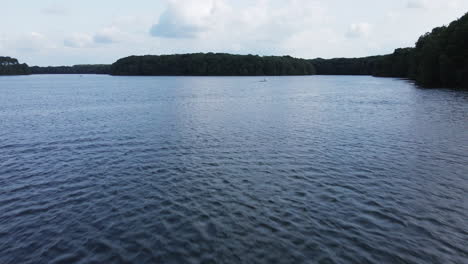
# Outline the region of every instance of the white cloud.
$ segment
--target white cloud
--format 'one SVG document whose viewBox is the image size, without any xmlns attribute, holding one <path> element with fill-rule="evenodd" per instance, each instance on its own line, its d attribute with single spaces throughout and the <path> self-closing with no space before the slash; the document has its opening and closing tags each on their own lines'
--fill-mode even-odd
<svg viewBox="0 0 468 264">
<path fill-rule="evenodd" d="M 42 13 L 48 15 L 57 15 L 61 16 L 66 15 L 70 12 L 69 11 L 66 7 L 59 5 L 53 5 L 46 7 L 41 10 Z"/>
<path fill-rule="evenodd" d="M 167 9 L 162 14 L 159 19 L 159 22 L 152 27 L 150 31 L 151 34 L 156 37 L 177 38 L 193 38 L 199 33 L 209 29 L 211 19 L 219 11 L 218 6 L 223 5 L 223 1 L 217 0 L 170 0 Z"/>
<path fill-rule="evenodd" d="M 398 19 L 400 15 L 399 14 L 399 13 L 392 11 L 387 11 L 385 15 L 385 18 L 390 21 L 394 21 Z"/>
<path fill-rule="evenodd" d="M 237 2 L 226 0 L 170 0 L 168 6 L 159 18 L 158 22 L 150 30 L 151 36 L 159 38 L 159 43 L 167 43 L 173 47 L 174 52 L 180 52 L 182 47 L 184 51 L 189 47 L 194 51 L 220 51 L 238 53 L 278 54 L 288 54 L 292 49 L 292 45 L 297 45 L 294 54 L 311 54 L 311 44 L 321 40 L 321 32 L 324 32 L 323 27 L 333 17 L 329 15 L 324 5 L 320 1 L 308 0 L 290 0 L 286 7 L 283 2 L 272 0 L 249 1 L 247 5 Z M 173 38 L 178 38 L 184 47 L 179 46 Z M 171 49 L 166 49 L 166 53 L 172 53 Z M 331 30 L 327 28 L 326 32 L 329 34 Z"/>
<path fill-rule="evenodd" d="M 7 41 L 6 45 L 19 51 L 24 52 L 39 52 L 43 51 L 47 49 L 55 48 L 55 45 L 44 35 L 40 33 L 36 32 L 31 32 L 20 35 L 14 39 Z"/>
<path fill-rule="evenodd" d="M 362 22 L 363 23 L 355 23 L 351 24 L 348 31 L 346 35 L 349 38 L 355 38 L 368 37 L 370 33 L 372 28 L 370 24 Z"/>
<path fill-rule="evenodd" d="M 123 31 L 122 33 L 118 27 L 113 26 L 111 27 L 107 27 L 101 30 L 94 35 L 93 38 L 94 43 L 103 44 L 117 43 L 118 42 L 123 38 Z"/>
<path fill-rule="evenodd" d="M 422 9 L 426 11 L 431 11 L 439 13 L 449 12 L 454 10 L 461 9 L 461 10 L 465 9 L 465 14 L 468 1 L 466 0 L 407 0 L 407 2 L 406 7 L 410 9 Z"/>
<path fill-rule="evenodd" d="M 72 48 L 93 48 L 102 45 L 109 44 L 118 43 L 124 40 L 127 40 L 131 38 L 128 34 L 123 32 L 118 28 L 114 26 L 104 28 L 93 34 L 87 33 L 74 33 L 70 35 L 64 39 L 64 46 Z"/>
<path fill-rule="evenodd" d="M 215 33 L 222 35 L 230 35 L 238 33 L 243 33 L 247 34 L 255 32 L 257 36 L 264 37 L 266 32 L 271 34 L 274 39 L 282 33 L 292 35 L 300 31 L 306 30 L 311 26 L 316 26 L 318 20 L 323 20 L 324 16 L 324 11 L 320 2 L 307 0 L 293 0 L 289 2 L 287 7 L 277 6 L 276 1 L 268 0 L 262 0 L 252 3 L 240 9 L 233 6 L 232 1 L 222 0 L 170 0 L 167 8 L 160 17 L 158 22 L 152 27 L 150 32 L 152 36 L 170 38 L 196 38 L 201 36 L 211 35 Z"/>
<path fill-rule="evenodd" d="M 455 9 L 462 8 L 463 11 L 463 8 L 460 0 L 450 0 L 445 3 L 447 3 L 447 7 L 451 9 Z"/>
<path fill-rule="evenodd" d="M 154 17 L 150 16 L 119 16 L 121 17 L 114 18 L 110 26 L 110 27 L 114 27 L 118 29 L 122 32 L 147 34 L 148 28 L 151 27 Z"/>
<path fill-rule="evenodd" d="M 76 48 L 81 48 L 92 47 L 94 42 L 93 39 L 92 35 L 84 33 L 73 33 L 73 34 L 65 38 L 64 43 L 65 47 Z"/>
<path fill-rule="evenodd" d="M 407 3 L 407 8 L 416 9 L 421 9 L 426 8 L 428 3 L 427 2 L 426 0 L 408 0 Z"/>
<path fill-rule="evenodd" d="M 4 54 L 17 57 L 31 64 L 62 64 L 112 62 L 121 57 L 134 54 L 163 54 L 201 52 L 226 52 L 242 54 L 279 55 L 289 55 L 306 58 L 355 57 L 389 53 L 399 47 L 412 46 L 419 36 L 437 26 L 447 24 L 465 13 L 468 7 L 468 0 L 409 0 L 387 1 L 364 0 L 354 1 L 304 0 L 172 0 L 150 1 L 146 4 L 138 6 L 128 1 L 117 1 L 111 6 L 89 0 L 74 2 L 48 0 L 44 3 L 26 7 L 18 1 L 11 1 L 8 12 L 3 15 L 5 21 L 14 20 L 14 15 L 24 11 L 26 15 L 21 23 L 0 26 L 0 51 Z"/>
</svg>

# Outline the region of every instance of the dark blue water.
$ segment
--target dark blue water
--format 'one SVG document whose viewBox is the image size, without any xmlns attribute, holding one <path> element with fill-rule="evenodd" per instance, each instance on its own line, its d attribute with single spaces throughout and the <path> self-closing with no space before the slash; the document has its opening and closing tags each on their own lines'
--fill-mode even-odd
<svg viewBox="0 0 468 264">
<path fill-rule="evenodd" d="M 468 263 L 468 92 L 420 89 L 403 80 L 366 77 L 276 77 L 263 84 L 259 78 L 59 76 L 0 77 L 0 263 L 387 263 Z"/>
</svg>

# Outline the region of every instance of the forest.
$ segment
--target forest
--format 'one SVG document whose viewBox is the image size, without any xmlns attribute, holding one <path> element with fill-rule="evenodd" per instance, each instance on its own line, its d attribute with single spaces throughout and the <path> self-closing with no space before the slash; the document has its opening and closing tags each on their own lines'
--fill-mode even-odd
<svg viewBox="0 0 468 264">
<path fill-rule="evenodd" d="M 360 58 L 346 58 L 324 59 L 319 58 L 311 60 L 315 67 L 318 75 L 371 75 L 381 77 L 408 77 L 409 65 L 409 60 L 413 50 L 412 48 L 406 48 L 404 49 L 397 49 L 393 54 Z"/>
<path fill-rule="evenodd" d="M 42 67 L 36 66 L 30 67 L 30 73 L 33 74 L 110 74 L 110 65 L 102 64 L 91 65 L 87 65 L 83 64 L 84 65 L 64 66 L 54 66 Z"/>
<path fill-rule="evenodd" d="M 221 53 L 197 53 L 193 54 L 162 55 L 130 56 L 119 60 L 112 65 L 111 70 L 111 75 L 170 75 L 219 76 L 251 76 L 292 75 L 312 75 L 316 73 L 314 66 L 310 61 L 303 59 L 299 59 L 288 56 L 271 56 L 243 55 L 236 55 Z"/>
<path fill-rule="evenodd" d="M 17 59 L 9 57 L 1 57 L 0 55 L 0 75 L 25 75 L 29 74 L 29 68 L 27 64 L 20 64 Z"/>
</svg>

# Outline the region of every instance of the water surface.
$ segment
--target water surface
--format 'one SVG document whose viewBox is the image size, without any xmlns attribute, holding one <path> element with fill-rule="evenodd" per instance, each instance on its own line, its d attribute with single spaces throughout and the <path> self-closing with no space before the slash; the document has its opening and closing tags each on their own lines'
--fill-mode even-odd
<svg viewBox="0 0 468 264">
<path fill-rule="evenodd" d="M 258 77 L 122 77 L 84 75 L 0 77 L 0 263 L 370 263 L 468 263 L 468 93 L 441 89 L 421 89 L 404 80 L 367 77 L 312 76 L 308 77 L 270 77 L 266 83 Z"/>
</svg>

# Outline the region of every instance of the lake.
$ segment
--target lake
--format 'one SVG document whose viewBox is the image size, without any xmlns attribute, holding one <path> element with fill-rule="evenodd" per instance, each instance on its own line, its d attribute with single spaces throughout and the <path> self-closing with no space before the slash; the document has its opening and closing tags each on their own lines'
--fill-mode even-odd
<svg viewBox="0 0 468 264">
<path fill-rule="evenodd" d="M 468 92 L 442 89 L 422 89 L 405 80 L 354 76 L 319 76 L 269 77 L 262 83 L 263 77 L 119 77 L 92 75 L 32 75 L 0 78 L 0 263 L 351 263 L 468 263 Z"/>
</svg>

